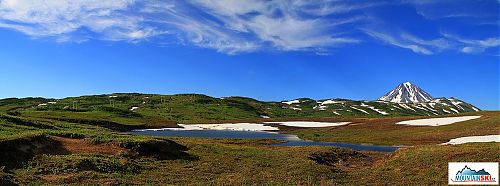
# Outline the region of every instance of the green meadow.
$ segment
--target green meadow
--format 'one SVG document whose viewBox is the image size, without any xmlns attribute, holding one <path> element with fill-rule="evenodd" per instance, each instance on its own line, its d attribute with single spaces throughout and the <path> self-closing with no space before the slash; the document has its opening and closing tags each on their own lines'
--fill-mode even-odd
<svg viewBox="0 0 500 186">
<path fill-rule="evenodd" d="M 395 125 L 398 121 L 419 118 L 427 118 L 427 116 L 410 116 L 403 113 L 393 116 L 338 116 L 312 110 L 302 113 L 283 108 L 279 103 L 260 102 L 252 99 L 239 97 L 220 99 L 192 94 L 169 96 L 138 94 L 115 94 L 59 99 L 29 98 L 0 100 L 0 185 L 443 185 L 447 184 L 447 163 L 453 161 L 467 161 L 500 162 L 500 143 L 474 143 L 459 145 L 439 145 L 453 138 L 474 135 L 500 134 L 500 112 L 484 111 L 459 115 L 482 115 L 479 119 L 436 127 L 423 127 Z M 312 146 L 302 147 L 271 146 L 281 141 L 262 139 L 223 139 L 137 136 L 126 133 L 131 130 L 145 128 L 177 127 L 177 123 L 260 122 L 273 120 L 348 121 L 353 122 L 347 126 L 308 129 L 279 126 L 282 133 L 295 134 L 304 139 L 323 141 L 393 145 L 402 145 L 402 148 L 393 153 L 358 151 L 342 148 Z M 272 117 L 263 120 L 261 114 Z M 139 108 L 131 111 L 132 106 Z"/>
</svg>

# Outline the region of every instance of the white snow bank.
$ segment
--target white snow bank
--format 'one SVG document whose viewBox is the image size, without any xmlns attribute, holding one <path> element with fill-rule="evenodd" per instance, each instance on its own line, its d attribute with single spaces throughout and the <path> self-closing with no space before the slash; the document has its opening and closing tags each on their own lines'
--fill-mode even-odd
<svg viewBox="0 0 500 186">
<path fill-rule="evenodd" d="M 383 115 L 389 115 L 388 113 L 380 109 L 378 109 L 373 106 L 367 105 L 363 103 L 361 105 L 362 107 L 366 107 L 371 109 Z"/>
<path fill-rule="evenodd" d="M 300 103 L 300 101 L 298 100 L 293 100 L 289 101 L 285 101 L 281 103 L 288 104 L 288 105 Z"/>
<path fill-rule="evenodd" d="M 272 124 L 276 124 L 293 127 L 303 127 L 307 128 L 314 127 L 324 127 L 339 126 L 346 125 L 352 122 L 338 122 L 334 123 L 326 122 L 315 122 L 297 121 L 291 121 L 289 122 L 265 122 L 263 123 Z"/>
<path fill-rule="evenodd" d="M 226 124 L 195 124 L 191 125 L 181 124 L 178 125 L 184 128 L 171 128 L 174 130 L 227 130 L 246 131 L 264 131 L 279 130 L 279 128 L 275 127 L 268 126 L 264 126 L 264 124 L 246 123 L 237 123 L 231 124 L 233 123 L 230 123 Z"/>
<path fill-rule="evenodd" d="M 324 110 L 326 110 L 327 106 L 321 105 L 319 106 L 314 106 L 313 109 Z"/>
<path fill-rule="evenodd" d="M 484 136 L 473 136 L 463 137 L 452 139 L 448 142 L 447 143 L 443 143 L 443 145 L 454 145 L 467 143 L 486 142 L 500 142 L 500 135 L 486 135 Z"/>
<path fill-rule="evenodd" d="M 214 124 L 177 124 L 182 128 L 173 128 L 151 129 L 146 129 L 134 130 L 137 131 L 150 131 L 173 130 L 225 130 L 246 131 L 278 131 L 280 128 L 269 126 L 264 125 L 267 124 L 275 124 L 287 126 L 298 127 L 326 127 L 346 125 L 352 122 L 339 122 L 335 123 L 321 122 L 314 122 L 296 121 L 291 122 L 264 122 L 264 124 L 250 123 L 236 123 Z"/>
<path fill-rule="evenodd" d="M 400 106 L 407 109 L 414 110 L 412 111 L 416 112 L 416 110 L 405 104 L 399 104 L 399 106 Z"/>
<path fill-rule="evenodd" d="M 412 120 L 402 121 L 395 124 L 399 124 L 408 125 L 423 126 L 437 126 L 453 124 L 453 123 L 465 121 L 479 118 L 482 116 L 463 116 L 461 117 L 452 117 L 436 118 L 422 119 Z"/>
<path fill-rule="evenodd" d="M 333 104 L 341 103 L 343 102 L 332 100 L 328 100 L 321 102 L 316 102 L 322 104 L 320 105 Z"/>
<path fill-rule="evenodd" d="M 370 114 L 368 112 L 362 109 L 361 109 L 354 107 L 351 106 L 351 108 L 362 112 L 366 114 Z"/>
</svg>

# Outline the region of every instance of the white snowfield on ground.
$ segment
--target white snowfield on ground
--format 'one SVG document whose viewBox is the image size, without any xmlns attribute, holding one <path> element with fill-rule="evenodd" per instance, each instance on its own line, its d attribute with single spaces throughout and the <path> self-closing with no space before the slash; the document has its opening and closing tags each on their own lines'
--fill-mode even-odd
<svg viewBox="0 0 500 186">
<path fill-rule="evenodd" d="M 144 129 L 134 130 L 137 131 L 152 131 L 173 130 L 224 130 L 245 131 L 275 131 L 279 130 L 279 128 L 270 126 L 264 126 L 264 124 L 246 123 L 228 123 L 226 124 L 179 124 L 177 125 L 181 127 L 179 128 L 172 128 L 150 129 Z"/>
<path fill-rule="evenodd" d="M 250 123 L 236 123 L 214 124 L 177 124 L 182 128 L 173 128 L 151 129 L 146 129 L 134 130 L 137 131 L 150 131 L 173 130 L 223 130 L 246 131 L 278 131 L 280 128 L 269 126 L 264 125 L 267 124 L 275 124 L 294 127 L 303 127 L 307 128 L 316 127 L 326 127 L 347 125 L 352 122 L 338 122 L 334 123 L 326 122 L 315 122 L 295 121 L 290 122 L 264 122 L 264 124 Z"/>
<path fill-rule="evenodd" d="M 461 117 L 452 117 L 436 118 L 422 119 L 412 120 L 402 121 L 395 124 L 399 124 L 406 125 L 421 126 L 437 126 L 453 124 L 453 123 L 465 121 L 479 118 L 482 116 L 463 116 Z"/>
<path fill-rule="evenodd" d="M 275 124 L 293 127 L 302 127 L 306 128 L 319 127 L 325 127 L 340 126 L 348 124 L 352 122 L 337 122 L 333 123 L 329 122 L 315 122 L 297 121 L 291 121 L 287 122 L 265 122 L 263 123 L 270 124 Z"/>
<path fill-rule="evenodd" d="M 282 102 L 282 103 L 290 105 L 293 104 L 297 104 L 301 102 L 298 100 L 292 100 L 290 101 L 286 101 Z"/>
<path fill-rule="evenodd" d="M 333 104 L 341 103 L 343 102 L 332 100 L 328 100 L 321 102 L 316 102 L 322 104 L 320 105 Z"/>
<path fill-rule="evenodd" d="M 473 136 L 463 137 L 452 139 L 448 142 L 442 144 L 444 145 L 454 145 L 468 143 L 488 142 L 500 142 L 500 135 L 487 135 L 483 136 Z"/>
<path fill-rule="evenodd" d="M 248 123 L 237 123 L 231 124 L 233 123 L 228 123 L 226 124 L 192 124 L 194 125 L 179 124 L 179 126 L 183 127 L 182 130 L 226 130 L 247 131 L 272 131 L 279 130 L 279 128 L 270 126 L 265 126 L 264 124 Z"/>
</svg>

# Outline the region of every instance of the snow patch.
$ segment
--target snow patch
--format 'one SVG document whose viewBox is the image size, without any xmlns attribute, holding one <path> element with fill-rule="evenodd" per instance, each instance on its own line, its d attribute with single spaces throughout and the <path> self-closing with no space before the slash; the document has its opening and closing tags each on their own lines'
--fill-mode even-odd
<svg viewBox="0 0 500 186">
<path fill-rule="evenodd" d="M 351 108 L 352 108 L 359 111 L 363 112 L 367 114 L 369 114 L 369 113 L 362 109 L 361 109 L 354 107 L 351 106 Z"/>
<path fill-rule="evenodd" d="M 275 131 L 279 130 L 279 128 L 268 126 L 263 125 L 265 124 L 245 123 L 227 123 L 225 124 L 178 124 L 178 125 L 183 128 L 173 128 L 153 129 L 149 129 L 137 130 L 140 131 L 151 130 L 155 131 L 162 130 L 225 130 L 246 131 Z"/>
<path fill-rule="evenodd" d="M 453 124 L 453 123 L 465 121 L 479 118 L 482 116 L 463 116 L 461 117 L 452 117 L 436 118 L 422 119 L 412 120 L 402 121 L 395 124 L 399 124 L 406 125 L 423 126 L 437 126 Z"/>
<path fill-rule="evenodd" d="M 348 124 L 352 122 L 338 122 L 334 123 L 326 122 L 316 122 L 298 121 L 292 121 L 288 122 L 265 122 L 263 123 L 270 124 L 275 124 L 293 127 L 302 127 L 306 128 L 321 127 L 325 127 L 340 126 Z"/>
<path fill-rule="evenodd" d="M 323 102 L 316 102 L 319 103 L 322 105 L 331 104 L 343 103 L 338 101 L 332 100 L 327 100 Z"/>
<path fill-rule="evenodd" d="M 432 108 L 431 108 L 425 104 L 420 104 L 427 109 L 428 109 L 434 112 L 437 112 L 437 110 L 436 110 Z"/>
<path fill-rule="evenodd" d="M 459 111 L 453 108 L 450 108 L 450 110 L 455 111 L 453 112 L 459 113 Z"/>
<path fill-rule="evenodd" d="M 416 110 L 405 104 L 399 104 L 401 107 L 412 110 L 412 111 L 416 112 Z"/>
<path fill-rule="evenodd" d="M 286 101 L 282 102 L 282 103 L 290 105 L 292 104 L 296 104 L 300 103 L 300 100 L 292 100 L 290 101 Z"/>
<path fill-rule="evenodd" d="M 500 142 L 500 135 L 486 135 L 484 136 L 472 136 L 456 138 L 450 140 L 449 142 L 443 143 L 443 145 L 454 145 L 468 143 L 474 143 L 483 142 L 481 143 L 488 142 Z"/>
<path fill-rule="evenodd" d="M 431 106 L 429 107 L 435 108 L 436 103 L 429 102 L 431 103 L 427 103 Z"/>
<path fill-rule="evenodd" d="M 414 106 L 414 107 L 422 110 L 428 111 L 428 110 L 422 107 L 415 105 Z"/>
<path fill-rule="evenodd" d="M 319 105 L 321 106 L 314 106 L 313 109 L 324 110 L 326 110 L 327 106 L 323 105 Z"/>
<path fill-rule="evenodd" d="M 361 106 L 369 108 L 383 115 L 389 115 L 388 113 L 380 109 L 376 109 L 374 106 L 370 106 L 363 103 L 362 102 Z"/>
</svg>

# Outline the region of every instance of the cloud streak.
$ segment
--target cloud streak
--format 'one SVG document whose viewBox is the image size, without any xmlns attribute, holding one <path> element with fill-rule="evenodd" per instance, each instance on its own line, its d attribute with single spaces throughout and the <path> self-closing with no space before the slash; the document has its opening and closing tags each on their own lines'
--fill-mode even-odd
<svg viewBox="0 0 500 186">
<path fill-rule="evenodd" d="M 384 42 L 388 44 L 396 46 L 402 48 L 408 49 L 416 53 L 420 54 L 429 55 L 434 54 L 432 51 L 421 45 L 423 45 L 433 46 L 434 45 L 430 43 L 436 42 L 434 41 L 425 41 L 421 39 L 415 37 L 408 34 L 403 34 L 400 36 L 394 36 L 384 33 L 374 31 L 366 29 L 362 30 L 368 35 L 374 38 Z"/>
<path fill-rule="evenodd" d="M 439 38 L 427 40 L 419 38 L 418 37 L 405 32 L 400 32 L 396 34 L 391 34 L 383 32 L 379 32 L 368 29 L 362 29 L 363 32 L 372 37 L 385 43 L 402 48 L 408 49 L 416 53 L 426 55 L 430 55 L 441 52 L 445 50 L 452 50 L 468 54 L 479 54 L 490 48 L 499 47 L 500 45 L 500 38 L 489 38 L 480 40 L 476 39 L 468 39 L 462 38 L 458 36 L 446 33 L 441 33 L 441 37 Z"/>
<path fill-rule="evenodd" d="M 482 40 L 463 39 L 457 36 L 446 35 L 433 39 L 426 39 L 404 32 L 392 34 L 375 29 L 366 29 L 365 21 L 370 20 L 364 11 L 390 4 L 384 1 L 374 2 L 356 2 L 340 0 L 292 0 L 278 1 L 256 0 L 188 0 L 184 1 L 176 0 L 165 1 L 145 0 L 74 0 L 70 1 L 56 0 L 22 0 L 0 0 L 0 27 L 19 31 L 34 38 L 50 37 L 59 42 L 83 42 L 92 39 L 110 41 L 174 43 L 181 45 L 192 45 L 203 48 L 213 49 L 221 53 L 234 54 L 264 50 L 295 51 L 308 51 L 320 55 L 331 54 L 330 50 L 336 48 L 363 42 L 364 38 L 359 36 L 359 30 L 378 41 L 406 49 L 419 54 L 430 55 L 447 50 L 459 50 L 464 53 L 478 54 L 492 47 L 498 47 L 498 39 L 493 38 Z M 435 3 L 409 3 L 415 5 L 419 11 L 425 12 L 423 7 Z M 460 18 L 465 16 L 448 16 L 452 18 Z"/>
<path fill-rule="evenodd" d="M 469 54 L 478 54 L 483 52 L 487 49 L 490 48 L 499 47 L 500 45 L 500 38 L 496 37 L 484 39 L 466 39 L 452 34 L 446 33 L 441 33 L 444 37 L 457 42 L 461 52 Z"/>
<path fill-rule="evenodd" d="M 211 48 L 223 53 L 232 54 L 255 51 L 264 48 L 272 48 L 285 51 L 311 51 L 359 42 L 357 39 L 339 34 L 332 34 L 332 30 L 341 25 L 345 25 L 357 21 L 356 17 L 334 20 L 328 20 L 318 16 L 304 18 L 297 15 L 303 6 L 312 5 L 309 3 L 301 4 L 267 1 L 198 0 L 188 1 L 154 1 L 114 0 L 101 1 L 95 0 L 77 0 L 71 1 L 49 0 L 45 1 L 31 0 L 22 1 L 12 0 L 0 0 L 0 27 L 17 30 L 33 37 L 54 37 L 61 42 L 75 40 L 98 39 L 110 41 L 127 41 L 136 42 L 163 35 L 171 36 L 162 38 L 176 39 L 179 44 L 192 44 L 200 47 Z"/>
</svg>

